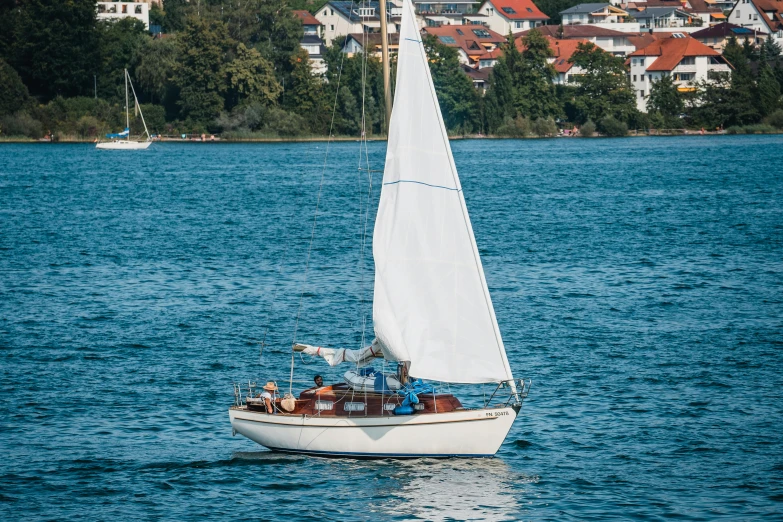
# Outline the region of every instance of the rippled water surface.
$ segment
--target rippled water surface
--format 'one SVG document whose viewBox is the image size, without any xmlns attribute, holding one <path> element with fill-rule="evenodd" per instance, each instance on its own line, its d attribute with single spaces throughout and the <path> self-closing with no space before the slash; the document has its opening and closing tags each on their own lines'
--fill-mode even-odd
<svg viewBox="0 0 783 522">
<path fill-rule="evenodd" d="M 134 519 L 435 520 L 782 519 L 783 505 L 783 178 L 781 137 L 739 137 L 597 140 L 461 141 L 452 145 L 514 375 L 533 378 L 533 389 L 497 458 L 474 460 L 367 461 L 331 460 L 274 454 L 231 432 L 226 410 L 232 401 L 232 380 L 288 381 L 290 352 L 326 144 L 155 144 L 145 153 L 97 151 L 90 145 L 0 145 L 0 517 L 4 519 Z M 361 171 L 359 143 L 333 144 L 325 172 L 318 222 L 296 338 L 314 344 L 354 347 L 371 334 L 372 263 L 369 246 L 361 256 L 363 214 L 371 191 L 370 233 L 381 174 Z M 294 388 L 303 389 L 317 371 L 336 381 L 341 372 L 313 359 L 296 359 Z M 381 170 L 385 143 L 369 144 L 371 169 Z M 459 390 L 468 405 L 481 400 L 481 387 Z M 262 359 L 257 344 L 267 335 Z"/>
</svg>

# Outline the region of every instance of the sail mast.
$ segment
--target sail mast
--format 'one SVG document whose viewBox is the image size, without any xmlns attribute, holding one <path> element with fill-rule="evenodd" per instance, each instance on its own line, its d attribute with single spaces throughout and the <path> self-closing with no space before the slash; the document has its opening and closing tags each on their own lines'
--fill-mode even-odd
<svg viewBox="0 0 783 522">
<path fill-rule="evenodd" d="M 128 74 L 127 69 L 124 69 L 125 77 L 125 83 L 126 105 L 126 129 L 128 129 L 128 133 L 127 138 L 130 142 L 129 121 L 129 107 L 128 84 Z"/>
<path fill-rule="evenodd" d="M 388 37 L 387 21 L 386 0 L 379 0 L 380 16 L 380 25 L 382 36 L 382 61 L 386 112 L 385 119 L 385 127 L 388 134 L 392 108 L 392 99 L 390 85 L 390 65 L 389 60 Z"/>
</svg>

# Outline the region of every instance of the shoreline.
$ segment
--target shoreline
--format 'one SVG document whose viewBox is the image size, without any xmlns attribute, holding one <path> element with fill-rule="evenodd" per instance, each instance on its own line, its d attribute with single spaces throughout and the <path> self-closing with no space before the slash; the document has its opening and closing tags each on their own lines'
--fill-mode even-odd
<svg viewBox="0 0 783 522">
<path fill-rule="evenodd" d="M 221 139 L 210 140 L 173 138 L 154 140 L 156 142 L 183 143 L 203 144 L 208 143 L 216 144 L 257 143 L 280 143 L 357 142 L 362 140 L 358 137 L 338 136 L 329 137 L 325 136 L 315 136 L 311 137 L 273 138 L 261 138 Z M 613 138 L 656 137 L 676 137 L 746 135 L 772 135 L 783 134 L 783 129 L 775 132 L 744 133 L 730 134 L 724 131 L 707 131 L 703 132 L 687 130 L 683 132 L 650 133 L 640 132 L 629 133 L 625 136 L 618 136 Z M 460 136 L 450 136 L 448 140 L 517 140 L 540 139 L 601 139 L 614 137 L 597 135 L 589 136 L 532 136 L 516 137 L 485 135 L 464 135 Z M 5 138 L 0 136 L 0 144 L 9 143 L 18 144 L 22 143 L 59 144 L 90 144 L 97 142 L 93 139 L 66 138 L 54 141 L 42 139 L 20 138 L 13 137 Z M 368 142 L 381 141 L 387 141 L 387 137 L 383 135 L 367 139 Z"/>
</svg>

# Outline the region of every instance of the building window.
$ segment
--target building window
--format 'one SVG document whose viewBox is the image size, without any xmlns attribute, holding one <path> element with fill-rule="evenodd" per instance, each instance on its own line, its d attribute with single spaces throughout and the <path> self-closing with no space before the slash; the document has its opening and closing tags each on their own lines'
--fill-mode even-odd
<svg viewBox="0 0 783 522">
<path fill-rule="evenodd" d="M 334 25 L 330 25 L 330 31 L 334 31 L 335 30 L 335 26 Z"/>
<path fill-rule="evenodd" d="M 753 20 L 756 21 L 758 20 L 758 14 L 754 14 L 753 16 Z"/>
<path fill-rule="evenodd" d="M 457 34 L 461 35 L 459 36 L 464 36 L 464 34 L 462 30 L 460 29 L 456 29 Z"/>
<path fill-rule="evenodd" d="M 644 90 L 640 90 L 639 93 L 640 98 L 644 98 L 645 94 L 645 91 Z"/>
<path fill-rule="evenodd" d="M 680 61 L 680 65 L 695 65 L 696 61 L 695 62 L 695 57 L 691 56 L 689 57 L 685 57 Z"/>
<path fill-rule="evenodd" d="M 735 18 L 740 18 L 741 16 L 741 14 L 739 10 L 737 10 L 735 14 Z"/>
<path fill-rule="evenodd" d="M 127 14 L 127 5 L 122 5 L 121 7 L 121 11 L 123 14 Z"/>
<path fill-rule="evenodd" d="M 639 61 L 639 65 L 642 66 L 646 65 L 645 64 L 645 59 L 643 58 L 642 57 Z"/>
<path fill-rule="evenodd" d="M 438 36 L 439 39 L 443 44 L 450 45 L 456 44 L 456 40 L 453 37 L 449 36 Z"/>
<path fill-rule="evenodd" d="M 135 8 L 135 13 L 138 14 L 142 14 L 142 7 L 141 5 L 137 5 Z"/>
<path fill-rule="evenodd" d="M 509 7 L 503 7 L 502 10 L 507 14 L 515 14 L 516 12 L 513 8 Z"/>
<path fill-rule="evenodd" d="M 633 82 L 636 82 L 637 80 L 637 75 L 633 75 Z"/>
<path fill-rule="evenodd" d="M 516 24 L 516 28 L 518 29 L 522 28 L 523 24 L 523 23 L 518 21 L 514 24 Z"/>
<path fill-rule="evenodd" d="M 648 79 L 651 83 L 652 81 L 652 75 L 648 75 Z"/>
</svg>

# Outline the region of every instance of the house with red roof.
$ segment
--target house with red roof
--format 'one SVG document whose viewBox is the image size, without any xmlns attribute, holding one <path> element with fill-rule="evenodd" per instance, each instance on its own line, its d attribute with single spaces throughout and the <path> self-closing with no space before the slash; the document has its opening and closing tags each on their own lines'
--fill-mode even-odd
<svg viewBox="0 0 783 522">
<path fill-rule="evenodd" d="M 675 33 L 669 38 L 657 39 L 645 47 L 629 55 L 631 83 L 636 93 L 637 108 L 643 112 L 647 111 L 647 101 L 653 84 L 665 76 L 671 76 L 681 92 L 694 91 L 694 83 L 701 81 L 714 81 L 730 73 L 730 66 L 720 53 L 684 33 Z"/>
<path fill-rule="evenodd" d="M 494 50 L 499 46 L 506 42 L 505 38 L 499 34 L 480 25 L 444 25 L 439 27 L 427 27 L 422 30 L 423 34 L 434 35 L 442 44 L 458 49 L 460 63 L 474 67 L 480 63 L 480 57 Z"/>
<path fill-rule="evenodd" d="M 322 74 L 326 72 L 327 67 L 324 58 L 326 50 L 325 44 L 322 38 L 322 25 L 319 20 L 306 10 L 294 10 L 293 13 L 302 22 L 304 33 L 300 45 L 308 53 L 312 70 L 314 74 Z"/>
<path fill-rule="evenodd" d="M 553 83 L 562 85 L 578 81 L 578 76 L 584 74 L 585 71 L 569 62 L 575 52 L 580 44 L 593 43 L 588 40 L 575 38 L 571 39 L 561 39 L 546 35 L 545 37 L 554 55 L 547 60 L 555 69 L 557 76 L 553 79 Z M 524 51 L 525 47 L 522 40 L 524 36 L 520 36 L 515 39 L 515 45 L 520 52 Z"/>
<path fill-rule="evenodd" d="M 530 0 L 484 0 L 477 12 L 486 15 L 488 28 L 504 36 L 543 25 L 550 19 Z"/>
<path fill-rule="evenodd" d="M 777 43 L 783 43 L 783 0 L 738 0 L 730 13 L 727 22 L 761 32 L 765 32 L 771 34 Z"/>
<path fill-rule="evenodd" d="M 624 57 L 640 48 L 637 44 L 639 33 L 628 33 L 593 24 L 571 24 L 563 26 L 562 31 L 559 26 L 553 25 L 542 26 L 535 29 L 544 35 L 558 39 L 571 40 L 582 40 L 591 42 L 603 50 L 615 56 Z M 648 39 L 644 45 L 645 46 L 655 38 L 648 33 L 644 33 L 644 38 Z M 529 31 L 514 34 L 515 38 L 526 35 Z"/>
</svg>

